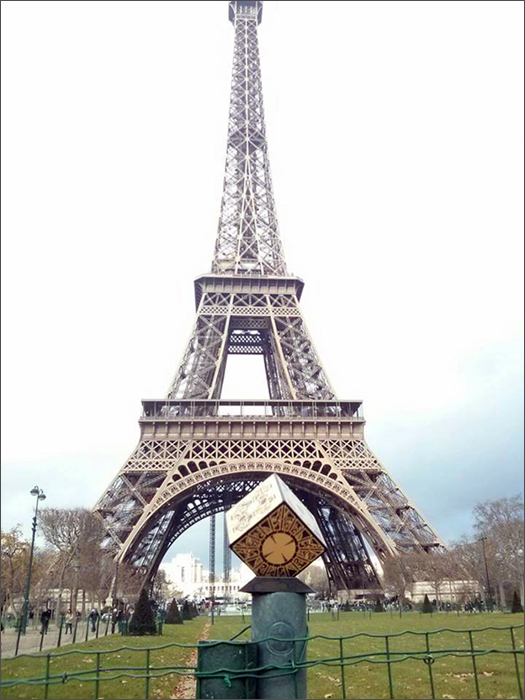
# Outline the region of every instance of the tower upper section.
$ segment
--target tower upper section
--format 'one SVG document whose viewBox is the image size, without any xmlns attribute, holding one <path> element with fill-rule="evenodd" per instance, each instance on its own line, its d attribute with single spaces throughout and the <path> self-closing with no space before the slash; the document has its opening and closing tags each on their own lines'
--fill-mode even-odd
<svg viewBox="0 0 525 700">
<path fill-rule="evenodd" d="M 229 18 L 231 22 L 235 24 L 235 19 L 237 14 L 245 14 L 252 13 L 256 15 L 259 25 L 262 20 L 262 8 L 263 4 L 262 0 L 231 0 L 229 3 Z"/>
<path fill-rule="evenodd" d="M 282 276 L 288 274 L 278 228 L 268 154 L 265 126 L 258 42 L 258 26 L 262 17 L 262 1 L 235 0 L 229 3 L 229 16 L 235 27 L 234 51 L 225 175 L 220 217 L 212 269 L 215 274 Z"/>
</svg>

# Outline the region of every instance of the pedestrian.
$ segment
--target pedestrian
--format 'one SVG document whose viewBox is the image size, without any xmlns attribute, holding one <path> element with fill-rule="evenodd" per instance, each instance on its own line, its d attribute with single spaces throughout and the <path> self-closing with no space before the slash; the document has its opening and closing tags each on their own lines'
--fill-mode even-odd
<svg viewBox="0 0 525 700">
<path fill-rule="evenodd" d="M 89 615 L 89 619 L 91 622 L 92 632 L 96 632 L 96 627 L 99 616 L 99 611 L 95 608 L 93 608 Z"/>
<path fill-rule="evenodd" d="M 48 632 L 49 621 L 51 617 L 51 611 L 48 609 L 42 612 L 40 618 L 41 624 L 42 622 L 42 627 L 41 634 L 47 634 Z"/>
<path fill-rule="evenodd" d="M 111 623 L 112 621 L 111 630 L 111 634 L 115 634 L 115 629 L 117 622 L 117 612 L 118 614 L 117 608 L 114 608 L 111 615 Z"/>
<path fill-rule="evenodd" d="M 72 634 L 74 617 L 72 612 L 71 609 L 68 609 L 65 619 L 65 634 L 69 633 L 68 632 Z"/>
</svg>

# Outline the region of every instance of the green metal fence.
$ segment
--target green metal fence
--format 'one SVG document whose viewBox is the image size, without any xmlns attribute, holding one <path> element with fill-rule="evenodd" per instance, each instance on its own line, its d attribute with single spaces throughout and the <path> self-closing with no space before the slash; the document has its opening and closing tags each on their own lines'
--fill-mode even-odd
<svg viewBox="0 0 525 700">
<path fill-rule="evenodd" d="M 154 664 L 154 654 L 170 648 L 178 648 L 190 651 L 198 648 L 197 644 L 172 643 L 154 647 L 142 648 L 126 646 L 108 650 L 83 650 L 77 649 L 49 654 L 20 654 L 17 658 L 2 659 L 2 674 L 8 676 L 10 664 L 24 658 L 37 658 L 43 660 L 43 674 L 32 678 L 4 678 L 1 683 L 2 692 L 20 686 L 39 686 L 43 688 L 45 698 L 49 698 L 49 692 L 54 686 L 79 682 L 93 684 L 93 698 L 99 699 L 103 684 L 124 678 L 143 683 L 144 697 L 149 700 L 151 680 L 171 675 L 190 676 L 198 679 L 215 678 L 222 679 L 226 686 L 231 686 L 232 681 L 243 678 L 256 678 L 261 674 L 283 675 L 294 674 L 301 668 L 311 669 L 320 666 L 338 669 L 341 677 L 340 685 L 343 698 L 347 699 L 347 680 L 352 668 L 360 664 L 384 665 L 386 682 L 390 699 L 396 697 L 395 669 L 405 662 L 413 661 L 421 665 L 428 678 L 428 691 L 431 698 L 444 697 L 443 688 L 437 688 L 433 670 L 434 663 L 440 659 L 453 658 L 470 660 L 472 668 L 472 697 L 481 698 L 480 677 L 477 661 L 480 657 L 499 655 L 509 658 L 509 671 L 515 676 L 516 690 L 519 698 L 523 698 L 523 685 L 518 658 L 523 656 L 523 648 L 517 648 L 515 630 L 524 628 L 524 624 L 505 627 L 488 627 L 464 630 L 445 628 L 428 631 L 406 631 L 384 635 L 362 632 L 345 636 L 316 635 L 304 638 L 291 639 L 269 638 L 281 642 L 308 643 L 309 658 L 301 662 L 284 666 L 277 665 L 254 668 L 242 671 L 226 668 L 204 672 L 198 671 L 196 666 L 182 664 L 166 665 Z M 67 657 L 75 654 L 92 657 L 95 662 L 94 668 L 59 673 L 51 671 L 51 663 L 62 657 Z M 508 645 L 504 648 L 480 648 L 476 646 L 475 635 L 490 631 L 508 633 Z M 132 666 L 103 665 L 104 657 L 123 651 L 130 651 L 142 655 L 142 661 Z M 446 633 L 466 636 L 468 643 L 467 647 L 441 648 L 433 644 L 437 637 Z M 424 643 L 424 650 L 393 650 L 393 641 L 408 635 L 419 637 Z M 369 639 L 371 644 L 381 643 L 382 649 L 356 654 L 349 653 L 349 649 L 356 640 L 363 637 Z M 327 640 L 334 643 L 338 651 L 337 655 L 315 658 L 315 643 L 320 640 Z M 235 640 L 250 627 L 226 641 L 207 642 L 207 646 L 215 644 L 243 645 L 247 643 Z"/>
</svg>

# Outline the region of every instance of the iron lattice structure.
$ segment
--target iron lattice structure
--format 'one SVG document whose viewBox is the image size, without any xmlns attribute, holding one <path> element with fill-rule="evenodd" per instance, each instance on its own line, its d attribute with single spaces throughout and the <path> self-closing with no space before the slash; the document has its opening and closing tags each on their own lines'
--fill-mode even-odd
<svg viewBox="0 0 525 700">
<path fill-rule="evenodd" d="M 94 508 L 103 519 L 117 559 L 134 565 L 146 584 L 152 578 L 169 547 L 184 531 L 202 519 L 226 510 L 271 473 L 278 473 L 315 515 L 328 546 L 324 559 L 333 589 L 367 589 L 380 587 L 370 555 L 372 549 L 381 561 L 400 552 L 442 548 L 441 540 L 365 443 L 361 401 L 338 401 L 311 339 L 299 306 L 304 282 L 287 272 L 277 221 L 266 141 L 257 32 L 262 16 L 262 2 L 229 2 L 230 19 L 236 27 L 225 181 L 218 232 L 211 272 L 195 281 L 197 316 L 190 340 L 165 399 L 143 401 L 139 444 Z M 230 401 L 220 399 L 229 354 L 263 355 L 270 400 Z"/>
</svg>

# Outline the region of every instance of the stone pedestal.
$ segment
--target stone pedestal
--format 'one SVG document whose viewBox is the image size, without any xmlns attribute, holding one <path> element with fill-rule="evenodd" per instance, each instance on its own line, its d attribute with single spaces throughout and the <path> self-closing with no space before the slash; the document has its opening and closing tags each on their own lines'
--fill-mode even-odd
<svg viewBox="0 0 525 700">
<path fill-rule="evenodd" d="M 251 628 L 252 642 L 257 642 L 257 667 L 270 665 L 274 666 L 291 667 L 292 661 L 301 662 L 306 659 L 306 642 L 293 642 L 288 640 L 306 637 L 308 633 L 306 613 L 306 594 L 312 592 L 310 588 L 296 578 L 256 577 L 241 590 L 252 593 L 252 623 Z M 257 698 L 264 700 L 276 700 L 307 699 L 306 677 L 306 670 L 302 669 L 285 675 L 283 671 L 273 669 L 262 674 L 257 683 Z M 270 637 L 275 638 L 268 641 L 261 641 Z"/>
</svg>

